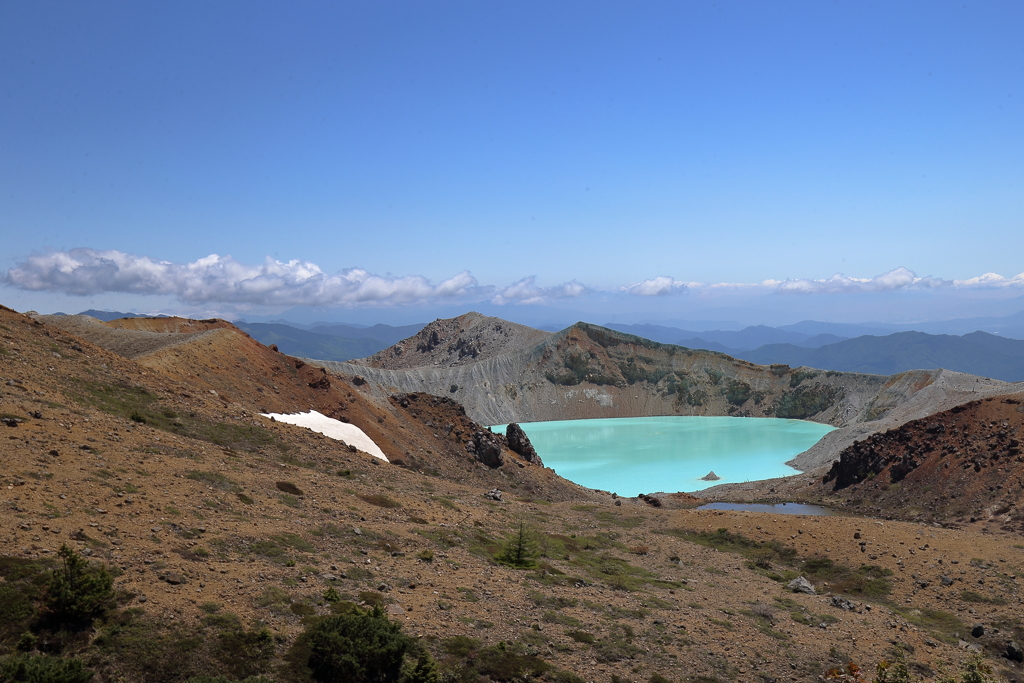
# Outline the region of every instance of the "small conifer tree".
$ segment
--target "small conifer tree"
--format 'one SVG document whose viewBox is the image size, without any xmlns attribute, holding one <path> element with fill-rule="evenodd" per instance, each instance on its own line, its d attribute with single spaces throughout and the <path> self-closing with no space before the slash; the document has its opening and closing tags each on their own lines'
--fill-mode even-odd
<svg viewBox="0 0 1024 683">
<path fill-rule="evenodd" d="M 58 552 L 60 566 L 52 572 L 45 596 L 45 605 L 52 617 L 61 621 L 79 625 L 89 625 L 94 620 L 105 615 L 114 602 L 113 580 L 106 568 L 98 564 L 91 564 L 67 545 L 63 545 Z"/>
<path fill-rule="evenodd" d="M 524 521 L 520 520 L 516 529 L 508 539 L 502 552 L 497 558 L 499 562 L 518 568 L 531 568 L 535 566 L 536 544 L 533 532 Z"/>
</svg>

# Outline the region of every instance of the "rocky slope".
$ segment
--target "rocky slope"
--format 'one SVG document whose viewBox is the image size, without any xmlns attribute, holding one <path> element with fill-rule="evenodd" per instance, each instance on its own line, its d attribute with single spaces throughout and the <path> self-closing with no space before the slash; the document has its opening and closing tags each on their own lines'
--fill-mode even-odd
<svg viewBox="0 0 1024 683">
<path fill-rule="evenodd" d="M 392 370 L 425 367 L 446 367 L 461 366 L 497 356 L 510 351 L 537 343 L 547 337 L 550 333 L 500 319 L 471 312 L 452 319 L 439 319 L 427 325 L 414 335 L 367 358 L 350 361 L 354 364 Z"/>
<path fill-rule="evenodd" d="M 849 508 L 861 508 L 877 512 L 893 510 L 902 518 L 973 523 L 998 524 L 1005 531 L 1024 532 L 1024 394 L 1018 393 L 972 401 L 869 437 L 845 449 L 821 482 L 831 498 Z"/>
</svg>

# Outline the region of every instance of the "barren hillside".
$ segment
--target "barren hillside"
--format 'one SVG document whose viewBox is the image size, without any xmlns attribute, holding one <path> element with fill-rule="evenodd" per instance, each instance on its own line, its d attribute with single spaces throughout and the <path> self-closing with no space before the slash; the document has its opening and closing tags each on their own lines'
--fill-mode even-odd
<svg viewBox="0 0 1024 683">
<path fill-rule="evenodd" d="M 856 517 L 818 518 L 690 510 L 687 496 L 663 496 L 659 506 L 580 488 L 508 451 L 450 400 L 421 393 L 377 399 L 374 391 L 263 347 L 226 326 L 207 337 L 190 337 L 130 360 L 58 328 L 0 308 L 0 483 L 4 492 L 0 512 L 0 659 L 15 651 L 79 661 L 100 682 L 182 683 L 199 674 L 298 682 L 311 680 L 301 633 L 352 604 L 378 605 L 429 653 L 445 680 L 504 682 L 527 677 L 552 683 L 639 681 L 661 676 L 673 681 L 815 681 L 828 670 L 853 661 L 870 669 L 902 652 L 913 670 L 933 680 L 940 665 L 960 669 L 974 646 L 1009 680 L 1021 680 L 1021 664 L 1006 657 L 1009 641 L 1024 642 L 1016 577 L 1024 568 L 1016 536 L 995 526 L 983 533 Z M 55 631 L 45 589 L 62 543 L 113 573 L 118 602 L 75 631 Z M 403 465 L 387 464 L 312 432 L 259 417 L 262 408 L 289 413 L 313 406 L 361 427 Z M 522 569 L 498 561 L 523 525 L 530 532 Z M 808 578 L 819 594 L 793 593 L 785 585 L 798 574 Z M 497 468 L 484 464 L 485 453 L 502 455 Z M 494 487 L 503 490 L 500 501 L 483 495 Z"/>
</svg>

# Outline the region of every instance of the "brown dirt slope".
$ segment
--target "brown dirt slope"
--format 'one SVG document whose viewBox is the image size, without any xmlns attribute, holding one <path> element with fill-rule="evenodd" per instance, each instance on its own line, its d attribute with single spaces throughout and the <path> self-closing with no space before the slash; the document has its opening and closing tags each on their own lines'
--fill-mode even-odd
<svg viewBox="0 0 1024 683">
<path fill-rule="evenodd" d="M 532 680 L 573 681 L 649 680 L 656 674 L 674 681 L 810 681 L 850 659 L 868 667 L 902 650 L 918 672 L 931 673 L 941 664 L 957 667 L 967 654 L 957 641 L 979 647 L 1008 680 L 1021 680 L 1021 664 L 1002 658 L 1008 639 L 1024 640 L 1017 578 L 1024 570 L 1024 555 L 1015 537 L 995 527 L 989 534 L 859 518 L 816 518 L 686 510 L 668 498 L 662 508 L 580 489 L 503 451 L 504 465 L 492 470 L 470 455 L 465 441 L 489 438 L 450 401 L 419 393 L 380 402 L 367 390 L 258 346 L 227 328 L 208 338 L 131 361 L 60 329 L 0 308 L 0 593 L 0 657 L 22 648 L 78 657 L 96 672 L 95 683 L 184 683 L 191 675 L 266 676 L 281 682 L 302 680 L 288 655 L 305 625 L 333 611 L 323 594 L 330 587 L 345 601 L 380 605 L 439 660 L 447 680 L 509 681 L 508 674 L 485 665 L 512 649 L 555 667 Z M 115 570 L 120 605 L 108 619 L 74 637 L 41 630 L 38 642 L 23 635 L 38 627 L 31 614 L 8 610 L 14 602 L 34 608 L 31 571 L 48 568 L 62 543 Z M 306 409 L 329 396 L 342 401 L 336 413 L 390 441 L 384 451 L 411 459 L 404 467 L 390 465 L 303 429 L 266 420 L 255 413 L 263 399 L 290 410 Z M 513 569 L 494 559 L 521 522 L 532 531 L 534 569 Z M 242 657 L 225 648 L 263 627 L 270 635 Z M 784 583 L 798 573 L 811 577 L 820 595 L 791 594 Z M 278 374 L 264 384 L 245 365 Z M 506 492 L 501 503 L 481 495 L 495 486 Z M 853 612 L 831 599 L 830 591 L 853 601 Z M 968 635 L 974 622 L 986 627 L 980 639 Z M 330 387 L 310 387 L 326 376 Z"/>
<path fill-rule="evenodd" d="M 122 356 L 129 352 L 138 364 L 176 381 L 202 397 L 201 403 L 247 414 L 304 412 L 310 409 L 357 426 L 379 445 L 392 462 L 460 480 L 473 480 L 478 464 L 474 448 L 459 436 L 482 429 L 450 407 L 447 423 L 457 419 L 461 427 L 444 431 L 428 424 L 390 400 L 383 400 L 328 374 L 326 370 L 269 349 L 229 323 L 221 320 L 190 321 L 178 318 L 136 318 L 114 321 L 107 325 L 92 325 L 86 316 L 51 316 L 41 319 L 62 327 L 67 325 Z M 525 467 L 511 477 L 515 479 L 540 477 L 547 488 L 579 487 L 544 473 L 542 467 Z M 500 460 L 522 464 L 522 459 L 508 450 L 502 442 Z M 144 352 L 135 347 L 126 350 L 139 336 L 148 342 Z"/>
</svg>

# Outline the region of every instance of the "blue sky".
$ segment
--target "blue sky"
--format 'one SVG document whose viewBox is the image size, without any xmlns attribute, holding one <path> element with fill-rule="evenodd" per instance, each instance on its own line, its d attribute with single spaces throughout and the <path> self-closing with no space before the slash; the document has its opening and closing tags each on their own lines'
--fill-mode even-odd
<svg viewBox="0 0 1024 683">
<path fill-rule="evenodd" d="M 511 319 L 680 320 L 713 316 L 776 324 L 825 315 L 837 321 L 936 319 L 1024 310 L 1024 63 L 1024 4 L 1017 2 L 929 2 L 657 2 L 5 3 L 0 9 L 0 161 L 1 302 L 17 309 L 78 311 L 89 307 L 239 316 L 314 305 L 336 320 L 404 322 L 487 306 Z"/>
</svg>

